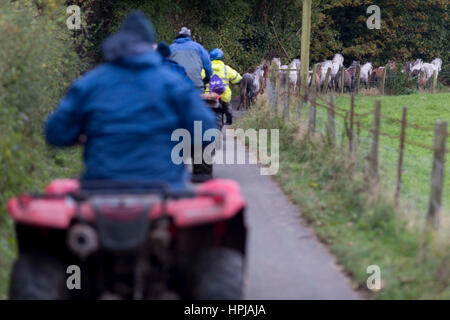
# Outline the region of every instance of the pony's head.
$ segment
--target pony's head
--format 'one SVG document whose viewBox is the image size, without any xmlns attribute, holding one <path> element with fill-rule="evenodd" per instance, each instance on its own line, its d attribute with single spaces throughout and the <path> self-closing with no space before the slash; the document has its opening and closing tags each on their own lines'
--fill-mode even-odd
<svg viewBox="0 0 450 320">
<path fill-rule="evenodd" d="M 430 63 L 436 66 L 439 72 L 440 70 L 441 72 L 442 60 L 440 58 L 436 58 Z"/>
<path fill-rule="evenodd" d="M 280 69 L 281 65 L 281 62 L 280 58 L 276 57 L 272 59 L 272 63 L 275 63 Z"/>
<path fill-rule="evenodd" d="M 344 56 L 343 58 L 342 54 L 336 53 L 338 54 L 335 54 L 332 61 L 334 64 L 338 64 L 340 68 L 342 66 L 344 61 Z"/>
</svg>

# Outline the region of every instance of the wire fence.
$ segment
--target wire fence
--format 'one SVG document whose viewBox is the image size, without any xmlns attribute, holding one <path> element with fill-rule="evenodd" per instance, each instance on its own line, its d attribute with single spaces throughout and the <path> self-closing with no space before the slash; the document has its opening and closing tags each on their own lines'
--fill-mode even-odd
<svg viewBox="0 0 450 320">
<path fill-rule="evenodd" d="M 408 121 L 407 114 L 408 108 L 404 106 L 401 118 L 390 117 L 382 113 L 381 102 L 376 100 L 373 110 L 361 113 L 355 112 L 354 95 L 353 93 L 349 109 L 335 104 L 333 94 L 324 95 L 318 92 L 313 84 L 309 86 L 299 84 L 295 91 L 289 85 L 289 73 L 279 73 L 276 69 L 271 71 L 266 83 L 269 102 L 276 113 L 281 114 L 286 121 L 292 111 L 290 106 L 295 106 L 301 123 L 307 123 L 309 135 L 322 135 L 331 137 L 335 145 L 346 150 L 360 168 L 372 175 L 374 182 L 382 185 L 384 189 L 393 194 L 396 206 L 409 207 L 415 207 L 418 216 L 410 217 L 415 220 L 426 218 L 427 223 L 437 229 L 440 223 L 440 215 L 443 206 L 449 207 L 450 201 L 448 197 L 443 199 L 445 164 L 446 153 L 450 153 L 450 148 L 446 148 L 447 137 L 450 136 L 446 122 L 437 121 L 434 127 L 425 127 Z M 415 130 L 427 133 L 434 137 L 434 144 L 428 144 L 408 138 L 407 132 Z M 382 121 L 395 125 L 401 130 L 399 135 L 394 134 L 383 131 L 380 126 Z M 417 148 L 425 151 L 420 153 Z M 305 93 L 300 96 L 300 90 Z"/>
</svg>

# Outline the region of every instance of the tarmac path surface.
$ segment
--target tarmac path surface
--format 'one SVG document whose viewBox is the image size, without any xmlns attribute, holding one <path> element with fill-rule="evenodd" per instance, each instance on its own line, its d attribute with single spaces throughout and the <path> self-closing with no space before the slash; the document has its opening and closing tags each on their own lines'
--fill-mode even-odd
<svg viewBox="0 0 450 320">
<path fill-rule="evenodd" d="M 247 244 L 247 264 L 244 299 L 284 299 L 288 300 L 307 299 L 361 299 L 360 295 L 352 289 L 350 281 L 342 272 L 336 264 L 334 258 L 323 244 L 319 242 L 312 230 L 302 222 L 300 209 L 291 203 L 270 176 L 264 176 L 260 174 L 260 166 L 256 164 L 220 164 L 214 166 L 214 177 L 233 179 L 239 183 L 244 196 L 247 202 L 246 222 L 249 233 L 249 238 Z M 236 148 L 235 139 L 225 139 L 225 147 Z"/>
</svg>

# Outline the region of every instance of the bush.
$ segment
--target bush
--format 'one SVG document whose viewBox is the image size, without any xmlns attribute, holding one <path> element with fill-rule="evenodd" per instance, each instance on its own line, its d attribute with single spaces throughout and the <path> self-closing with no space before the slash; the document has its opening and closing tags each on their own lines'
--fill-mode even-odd
<svg viewBox="0 0 450 320">
<path fill-rule="evenodd" d="M 47 115 L 57 103 L 64 91 L 87 65 L 77 56 L 72 41 L 72 32 L 67 29 L 65 23 L 66 17 L 64 1 L 60 0 L 48 1 L 2 1 L 2 10 L 0 15 L 0 178 L 0 298 L 2 297 L 7 285 L 7 274 L 15 249 L 15 242 L 10 220 L 5 218 L 4 211 L 6 199 L 25 190 L 38 190 L 51 179 L 58 175 L 75 175 L 79 170 L 78 152 L 64 153 L 47 147 L 42 136 L 42 125 Z M 66 161 L 56 161 L 61 158 Z"/>
<path fill-rule="evenodd" d="M 71 33 L 58 17 L 64 21 L 63 1 L 54 1 L 40 9 L 31 1 L 6 2 L 0 16 L 0 74 L 0 134 L 2 138 L 0 142 L 0 174 L 3 178 L 0 182 L 0 194 L 18 191 L 22 185 L 31 183 L 31 174 L 35 169 L 39 158 L 46 156 L 41 133 L 42 124 L 47 114 L 54 107 L 64 91 L 85 66 L 75 52 L 71 42 Z"/>
<path fill-rule="evenodd" d="M 389 95 L 400 95 L 411 94 L 415 92 L 415 88 L 417 85 L 417 79 L 413 77 L 413 79 L 409 77 L 408 73 L 402 73 L 401 71 L 403 67 L 402 65 L 398 64 L 395 70 L 391 70 L 388 65 L 386 71 L 385 89 L 385 93 Z"/>
</svg>

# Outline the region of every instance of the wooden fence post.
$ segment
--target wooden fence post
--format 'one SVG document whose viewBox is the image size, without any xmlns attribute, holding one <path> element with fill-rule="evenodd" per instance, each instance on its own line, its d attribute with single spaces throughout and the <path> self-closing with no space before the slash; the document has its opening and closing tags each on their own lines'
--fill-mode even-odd
<svg viewBox="0 0 450 320">
<path fill-rule="evenodd" d="M 311 136 L 314 136 L 315 132 L 316 118 L 316 97 L 317 93 L 313 91 L 314 92 L 311 92 L 312 97 L 311 101 L 310 110 L 309 128 L 309 132 Z"/>
<path fill-rule="evenodd" d="M 327 111 L 328 117 L 327 135 L 331 141 L 332 144 L 335 144 L 336 140 L 335 123 L 335 113 L 334 96 L 332 93 L 329 98 L 329 107 Z"/>
<path fill-rule="evenodd" d="M 278 114 L 278 99 L 280 88 L 280 69 L 278 68 L 276 68 L 275 79 L 275 86 L 274 103 L 274 109 L 277 114 Z"/>
<path fill-rule="evenodd" d="M 356 88 L 356 93 L 358 96 L 359 92 L 360 86 L 360 81 L 361 67 L 359 64 L 357 68 L 357 73 Z"/>
<path fill-rule="evenodd" d="M 313 69 L 313 71 L 311 81 L 311 86 L 312 90 L 310 91 L 316 91 L 316 85 L 315 81 L 318 65 L 319 64 L 314 64 Z"/>
<path fill-rule="evenodd" d="M 355 147 L 355 153 L 358 150 L 360 142 L 360 122 L 358 121 L 356 122 L 357 128 L 356 142 Z"/>
<path fill-rule="evenodd" d="M 374 179 L 375 183 L 378 183 L 379 178 L 378 167 L 378 155 L 379 139 L 380 125 L 381 105 L 381 101 L 376 99 L 375 104 L 374 110 L 373 131 L 373 135 L 371 149 L 368 159 L 370 168 L 371 174 Z"/>
<path fill-rule="evenodd" d="M 323 89 L 322 87 L 322 92 L 325 93 L 327 93 L 328 89 L 328 85 L 331 71 L 331 68 L 328 68 L 326 74 L 324 85 Z"/>
<path fill-rule="evenodd" d="M 381 88 L 381 95 L 384 95 L 385 91 L 385 85 L 386 75 L 386 71 L 387 67 L 385 67 L 383 71 L 382 79 Z"/>
<path fill-rule="evenodd" d="M 341 75 L 340 73 L 341 78 L 340 81 L 341 87 L 340 90 L 342 95 L 344 92 L 344 66 L 342 66 L 341 69 Z"/>
<path fill-rule="evenodd" d="M 290 89 L 290 85 L 289 81 L 290 69 L 288 69 L 284 74 L 283 78 L 284 84 L 284 88 L 283 92 L 284 96 L 283 117 L 284 120 L 288 120 L 289 116 L 289 107 Z"/>
<path fill-rule="evenodd" d="M 429 208 L 427 218 L 427 224 L 437 230 L 440 224 L 439 213 L 441 205 L 444 177 L 444 167 L 446 148 L 447 126 L 447 122 L 436 121 L 435 126 L 434 152 L 431 179 L 431 188 Z"/>
<path fill-rule="evenodd" d="M 395 196 L 395 205 L 398 206 L 399 204 L 400 192 L 401 190 L 402 176 L 403 156 L 404 154 L 405 136 L 407 120 L 407 107 L 405 106 L 403 107 L 402 118 L 402 123 L 401 130 L 400 143 L 399 156 L 397 174 L 397 180 Z"/>
<path fill-rule="evenodd" d="M 276 72 L 276 66 L 273 62 L 269 69 L 269 76 L 266 82 L 266 89 L 269 100 L 269 102 L 273 110 L 275 110 L 275 103 L 274 101 L 275 97 L 275 93 L 276 87 L 275 89 L 276 82 L 275 78 Z"/>
<path fill-rule="evenodd" d="M 433 95 L 434 94 L 436 93 L 437 77 L 437 72 L 435 69 L 433 72 L 432 90 Z"/>
<path fill-rule="evenodd" d="M 351 96 L 350 116 L 350 123 L 349 142 L 349 151 L 350 155 L 352 154 L 353 150 L 353 132 L 354 114 L 354 100 L 355 96 L 353 92 Z"/>
<path fill-rule="evenodd" d="M 305 88 L 305 90 L 302 89 L 303 85 L 301 81 L 301 73 L 299 69 L 297 75 L 298 76 L 297 80 L 298 88 L 298 113 L 299 121 L 301 120 L 301 116 L 303 107 L 303 100 L 304 100 L 301 94 L 303 92 L 307 93 L 307 89 L 309 88 Z"/>
</svg>

